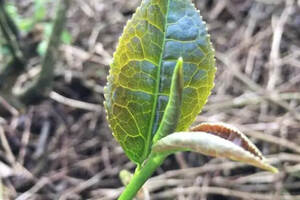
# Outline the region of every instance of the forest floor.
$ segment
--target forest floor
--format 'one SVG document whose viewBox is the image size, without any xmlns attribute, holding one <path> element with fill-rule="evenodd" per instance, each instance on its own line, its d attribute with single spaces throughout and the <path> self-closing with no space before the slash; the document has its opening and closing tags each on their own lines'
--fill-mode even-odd
<svg viewBox="0 0 300 200">
<path fill-rule="evenodd" d="M 211 121 L 220 121 L 232 124 L 244 132 L 259 147 L 270 163 L 279 168 L 279 174 L 272 174 L 253 167 L 224 159 L 206 157 L 195 153 L 182 153 L 170 156 L 147 183 L 145 189 L 150 193 L 151 199 L 208 200 L 300 200 L 300 0 L 193 0 L 207 23 L 212 42 L 216 50 L 217 70 L 215 86 L 207 104 L 197 118 L 196 122 Z M 0 168 L 2 172 L 0 184 L 0 198 L 22 200 L 50 200 L 54 199 L 65 200 L 95 199 L 112 200 L 117 198 L 123 188 L 118 176 L 120 169 L 134 170 L 134 164 L 128 160 L 120 146 L 113 138 L 107 124 L 103 103 L 103 90 L 113 53 L 124 26 L 139 4 L 140 0 L 73 0 L 68 16 L 67 27 L 72 36 L 72 45 L 61 45 L 53 90 L 48 99 L 39 105 L 32 106 L 24 113 L 13 112 L 10 116 L 0 117 Z M 14 0 L 23 16 L 29 16 L 32 11 L 32 0 Z M 28 69 L 28 73 L 40 65 L 40 59 L 33 60 L 32 68 Z M 54 6 L 50 2 L 49 9 Z"/>
</svg>

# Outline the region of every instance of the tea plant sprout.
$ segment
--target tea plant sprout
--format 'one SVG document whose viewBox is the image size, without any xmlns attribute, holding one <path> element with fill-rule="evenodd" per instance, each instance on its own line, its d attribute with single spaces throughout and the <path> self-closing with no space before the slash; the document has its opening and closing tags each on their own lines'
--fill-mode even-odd
<svg viewBox="0 0 300 200">
<path fill-rule="evenodd" d="M 221 123 L 204 123 L 195 127 L 189 128 L 206 102 L 214 85 L 215 65 L 214 50 L 210 41 L 210 37 L 207 33 L 206 24 L 190 0 L 143 0 L 141 5 L 126 26 L 120 40 L 112 62 L 108 79 L 108 83 L 105 89 L 105 105 L 109 123 L 115 137 L 122 147 L 129 159 L 138 165 L 136 170 L 119 199 L 124 200 L 132 199 L 155 170 L 161 165 L 168 155 L 182 151 L 191 151 L 214 157 L 224 157 L 249 164 L 276 173 L 277 169 L 267 164 L 261 153 L 249 139 L 242 133 L 229 125 Z"/>
</svg>

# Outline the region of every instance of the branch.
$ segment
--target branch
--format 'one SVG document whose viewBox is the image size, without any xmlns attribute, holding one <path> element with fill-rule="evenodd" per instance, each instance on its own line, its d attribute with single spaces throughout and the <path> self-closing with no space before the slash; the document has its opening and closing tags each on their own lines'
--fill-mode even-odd
<svg viewBox="0 0 300 200">
<path fill-rule="evenodd" d="M 6 10 L 4 6 L 4 1 L 1 1 L 0 4 L 0 27 L 4 37 L 8 44 L 8 46 L 13 57 L 16 59 L 22 60 L 24 58 L 23 57 L 20 45 L 18 41 L 19 39 L 19 31 L 13 20 L 10 17 L 6 11 Z"/>
<path fill-rule="evenodd" d="M 3 0 L 1 0 L 0 3 L 0 28 L 3 35 L 8 45 L 8 47 L 13 58 L 12 59 L 0 72 L 0 90 L 3 92 L 8 92 L 8 89 L 11 89 L 19 75 L 24 71 L 25 67 L 25 61 L 19 40 L 19 31 L 13 20 L 11 18 L 6 11 Z"/>
<path fill-rule="evenodd" d="M 18 59 L 12 59 L 0 72 L 0 91 L 2 92 L 9 93 L 14 85 L 18 77 L 24 70 L 25 63 Z"/>
<path fill-rule="evenodd" d="M 48 96 L 52 89 L 53 80 L 54 76 L 55 63 L 57 59 L 58 50 L 60 42 L 61 35 L 63 31 L 66 19 L 66 14 L 69 8 L 70 0 L 60 0 L 58 4 L 58 8 L 56 14 L 56 18 L 54 22 L 53 29 L 50 38 L 45 56 L 42 62 L 42 68 L 39 77 L 28 87 L 19 95 L 21 102 L 27 105 L 34 104 L 39 102 L 43 99 Z"/>
<path fill-rule="evenodd" d="M 16 98 L 11 94 L 9 93 L 1 92 L 0 95 L 0 116 L 4 116 L 4 117 L 8 115 L 16 116 L 19 115 L 19 111 L 23 112 L 24 110 L 24 105 Z"/>
</svg>

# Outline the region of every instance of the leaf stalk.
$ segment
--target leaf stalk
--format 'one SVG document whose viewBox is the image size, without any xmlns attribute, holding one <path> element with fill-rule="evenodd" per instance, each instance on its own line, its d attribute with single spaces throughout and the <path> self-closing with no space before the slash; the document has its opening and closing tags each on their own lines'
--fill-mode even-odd
<svg viewBox="0 0 300 200">
<path fill-rule="evenodd" d="M 149 159 L 145 164 L 140 170 L 136 170 L 130 182 L 122 193 L 118 199 L 119 200 L 130 200 L 134 198 L 137 193 L 142 187 L 143 185 L 147 180 L 161 164 L 162 164 L 166 157 L 166 155 L 163 155 L 151 154 Z"/>
</svg>

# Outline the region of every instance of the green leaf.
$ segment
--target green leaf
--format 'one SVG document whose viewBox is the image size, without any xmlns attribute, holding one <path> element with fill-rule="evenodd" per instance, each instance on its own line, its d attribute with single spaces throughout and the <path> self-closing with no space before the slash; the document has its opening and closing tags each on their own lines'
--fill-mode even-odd
<svg viewBox="0 0 300 200">
<path fill-rule="evenodd" d="M 215 67 L 214 51 L 207 33 L 205 24 L 198 12 L 189 0 L 144 0 L 132 18 L 127 24 L 121 37 L 115 54 L 108 79 L 108 83 L 105 89 L 105 105 L 108 115 L 108 119 L 114 135 L 123 148 L 128 157 L 133 161 L 140 164 L 148 157 L 150 149 L 152 145 L 152 140 L 159 127 L 169 99 L 172 76 L 178 58 L 183 57 L 183 70 L 184 88 L 182 94 L 182 103 L 180 108 L 181 114 L 176 129 L 178 131 L 184 131 L 189 127 L 201 110 L 207 99 L 213 86 Z"/>
<path fill-rule="evenodd" d="M 19 14 L 18 16 L 18 11 L 15 5 L 11 3 L 6 3 L 5 6 L 5 8 L 9 15 L 14 18 L 20 18 Z"/>
<path fill-rule="evenodd" d="M 72 35 L 66 30 L 64 30 L 62 34 L 61 39 L 64 44 L 71 44 L 72 42 Z"/>
<path fill-rule="evenodd" d="M 29 18 L 26 18 L 22 17 L 18 14 L 18 10 L 16 6 L 13 3 L 9 2 L 11 3 L 6 3 L 6 5 L 5 7 L 8 13 L 13 19 L 17 26 L 21 30 L 27 33 L 28 32 L 32 30 L 35 21 L 33 17 Z"/>
<path fill-rule="evenodd" d="M 39 21 L 43 20 L 46 16 L 46 10 L 47 12 L 46 5 L 46 4 L 48 0 L 35 0 L 34 3 L 34 17 L 35 21 Z"/>
<path fill-rule="evenodd" d="M 48 38 L 49 39 L 53 30 L 53 24 L 51 23 L 43 23 L 44 29 L 44 38 Z"/>
<path fill-rule="evenodd" d="M 49 43 L 48 40 L 44 40 L 42 41 L 38 44 L 38 48 L 37 49 L 38 53 L 40 56 L 44 56 L 45 55 L 47 50 L 48 44 Z"/>
<path fill-rule="evenodd" d="M 174 132 L 176 128 L 178 121 L 180 117 L 180 109 L 182 101 L 183 81 L 183 73 L 182 69 L 183 65 L 183 61 L 182 57 L 180 57 L 177 62 L 173 75 L 171 84 L 169 100 L 164 113 L 162 120 L 158 129 L 153 139 L 154 144 L 159 140 L 164 137 Z"/>
<path fill-rule="evenodd" d="M 30 18 L 25 18 L 21 20 L 20 19 L 18 25 L 22 31 L 28 32 L 32 30 L 34 25 L 34 20 Z"/>
<path fill-rule="evenodd" d="M 160 155 L 164 154 L 168 155 L 180 151 L 191 151 L 200 153 L 208 156 L 219 157 L 223 157 L 248 164 L 276 173 L 279 171 L 270 165 L 266 163 L 265 159 L 261 153 L 249 139 L 245 135 L 234 128 L 224 124 L 210 124 L 206 123 L 192 129 L 193 132 L 177 132 L 167 136 L 158 141 L 153 147 L 153 153 L 156 153 Z"/>
</svg>

